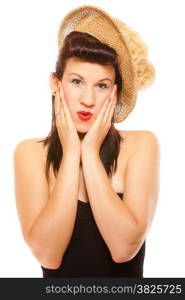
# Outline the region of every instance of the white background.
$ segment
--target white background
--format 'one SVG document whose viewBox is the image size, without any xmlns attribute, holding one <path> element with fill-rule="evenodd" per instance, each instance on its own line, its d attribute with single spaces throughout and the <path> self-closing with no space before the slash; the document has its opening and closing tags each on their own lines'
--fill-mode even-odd
<svg viewBox="0 0 185 300">
<path fill-rule="evenodd" d="M 149 130 L 154 132 L 159 140 L 161 152 L 160 175 L 160 192 L 157 209 L 152 226 L 147 236 L 146 253 L 144 267 L 144 277 L 185 277 L 185 263 L 184 259 L 185 247 L 184 234 L 185 220 L 185 175 L 185 145 L 184 141 L 185 111 L 184 74 L 185 64 L 184 53 L 185 55 L 184 31 L 185 25 L 183 1 L 155 0 L 128 0 L 120 1 L 76 0 L 63 1 L 59 0 L 15 1 L 6 0 L 0 4 L 0 128 L 1 132 L 0 147 L 0 277 L 42 277 L 41 269 L 39 263 L 23 240 L 17 215 L 15 204 L 13 166 L 13 151 L 18 142 L 24 139 L 46 136 L 50 130 L 51 118 L 51 94 L 49 86 L 49 78 L 50 72 L 54 71 L 57 54 L 57 33 L 61 21 L 68 11 L 84 4 L 96 5 L 104 9 L 114 17 L 119 18 L 139 33 L 148 46 L 149 60 L 156 66 L 156 81 L 150 88 L 138 94 L 137 103 L 134 110 L 123 123 L 116 124 L 116 128 L 126 130 Z"/>
</svg>

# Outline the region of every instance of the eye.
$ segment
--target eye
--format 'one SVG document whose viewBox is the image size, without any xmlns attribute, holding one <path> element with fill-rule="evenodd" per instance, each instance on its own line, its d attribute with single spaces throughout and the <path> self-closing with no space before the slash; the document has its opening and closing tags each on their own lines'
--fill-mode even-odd
<svg viewBox="0 0 185 300">
<path fill-rule="evenodd" d="M 97 86 L 99 86 L 101 88 L 106 89 L 104 88 L 108 88 L 107 84 L 101 83 Z"/>
<path fill-rule="evenodd" d="M 79 85 L 81 82 L 81 80 L 77 79 L 73 79 L 70 81 L 76 85 Z"/>
</svg>

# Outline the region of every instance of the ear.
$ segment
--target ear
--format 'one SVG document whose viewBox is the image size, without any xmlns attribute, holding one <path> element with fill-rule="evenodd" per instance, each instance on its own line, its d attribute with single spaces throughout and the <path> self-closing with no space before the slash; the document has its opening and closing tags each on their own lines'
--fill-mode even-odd
<svg viewBox="0 0 185 300">
<path fill-rule="evenodd" d="M 58 88 L 59 80 L 54 72 L 51 72 L 49 79 L 49 82 L 52 95 L 54 90 L 55 92 Z"/>
</svg>

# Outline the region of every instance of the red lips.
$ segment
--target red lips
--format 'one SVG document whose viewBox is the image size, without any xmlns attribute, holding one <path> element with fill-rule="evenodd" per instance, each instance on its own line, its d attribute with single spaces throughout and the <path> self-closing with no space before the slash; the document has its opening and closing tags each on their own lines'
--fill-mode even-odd
<svg viewBox="0 0 185 300">
<path fill-rule="evenodd" d="M 92 116 L 92 113 L 83 111 L 81 111 L 77 112 L 77 113 L 80 119 L 85 121 L 89 120 Z"/>
<path fill-rule="evenodd" d="M 85 115 L 85 116 L 90 115 L 92 116 L 92 113 L 84 111 L 78 111 L 78 113 Z"/>
</svg>

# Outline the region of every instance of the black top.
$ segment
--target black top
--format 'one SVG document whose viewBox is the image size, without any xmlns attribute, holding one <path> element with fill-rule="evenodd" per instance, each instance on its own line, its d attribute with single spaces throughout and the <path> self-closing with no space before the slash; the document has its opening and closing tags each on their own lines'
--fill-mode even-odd
<svg viewBox="0 0 185 300">
<path fill-rule="evenodd" d="M 78 200 L 77 214 L 73 232 L 69 245 L 64 254 L 62 262 L 60 267 L 56 269 L 48 269 L 41 266 L 43 273 L 43 277 L 114 277 L 143 277 L 143 267 L 145 252 L 145 240 L 142 246 L 134 258 L 129 261 L 122 263 L 117 263 L 113 261 L 110 252 L 99 231 L 94 219 L 90 204 L 89 202 L 85 202 Z M 122 198 L 123 193 L 116 193 Z"/>
</svg>

